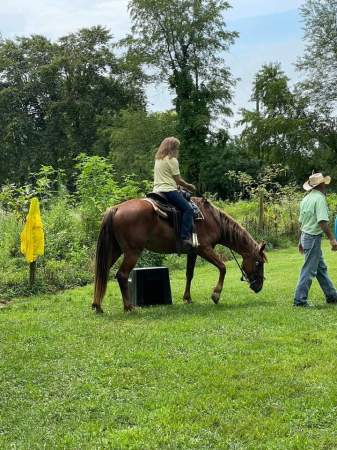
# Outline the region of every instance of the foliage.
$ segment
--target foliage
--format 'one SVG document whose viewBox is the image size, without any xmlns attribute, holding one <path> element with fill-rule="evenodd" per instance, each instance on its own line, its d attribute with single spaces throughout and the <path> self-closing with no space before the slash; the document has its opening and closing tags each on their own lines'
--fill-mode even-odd
<svg viewBox="0 0 337 450">
<path fill-rule="evenodd" d="M 310 172 L 311 160 L 315 147 L 315 142 L 312 131 L 313 116 L 306 111 L 307 103 L 301 96 L 292 92 L 288 85 L 289 79 L 281 69 L 280 64 L 269 64 L 262 67 L 255 78 L 251 100 L 255 102 L 257 108 L 253 111 L 242 110 L 242 118 L 239 124 L 243 126 L 242 137 L 243 145 L 254 155 L 266 164 L 280 163 L 289 168 L 293 174 L 296 174 L 297 180 L 302 180 Z"/>
<path fill-rule="evenodd" d="M 144 108 L 142 80 L 136 67 L 126 65 L 124 60 L 119 60 L 114 54 L 112 48 L 112 39 L 109 31 L 101 27 L 93 27 L 62 37 L 55 43 L 42 36 L 23 37 L 12 40 L 0 40 L 0 182 L 26 182 L 30 172 L 36 172 L 42 164 L 65 169 L 69 178 L 74 164 L 74 158 L 81 152 L 91 153 L 97 140 L 97 132 L 100 122 L 106 116 L 110 117 L 127 107 Z M 105 148 L 106 155 L 110 149 Z"/>
<path fill-rule="evenodd" d="M 225 174 L 233 171 L 236 172 L 241 171 L 252 177 L 260 171 L 261 163 L 242 143 L 239 138 L 230 139 L 227 133 L 222 130 L 212 134 L 209 140 L 207 151 L 207 155 L 203 155 L 200 174 L 200 188 L 201 192 L 209 192 L 218 198 L 234 200 L 238 195 L 241 186 Z"/>
<path fill-rule="evenodd" d="M 299 203 L 303 194 L 298 191 L 295 185 L 281 186 L 280 181 L 284 175 L 284 169 L 279 166 L 265 167 L 263 172 L 255 179 L 244 173 L 238 172 L 228 172 L 228 178 L 241 185 L 241 198 L 249 198 L 252 200 L 246 201 L 240 201 L 234 204 L 227 205 L 225 202 L 218 202 L 219 206 L 239 221 L 253 236 L 258 241 L 266 241 L 269 248 L 284 246 L 288 246 L 291 242 L 297 240 L 299 232 L 298 213 Z"/>
<path fill-rule="evenodd" d="M 164 138 L 176 135 L 177 119 L 176 114 L 170 111 L 162 113 L 147 113 L 143 111 L 136 111 L 124 110 L 104 132 L 107 136 L 108 144 L 110 148 L 111 161 L 120 179 L 125 173 L 136 174 L 138 179 L 145 179 L 149 180 L 153 179 L 153 170 L 155 149 L 156 150 Z"/>
<path fill-rule="evenodd" d="M 333 449 L 337 440 L 337 412 L 333 404 L 337 394 L 335 361 L 337 312 L 335 306 L 324 306 L 324 298 L 317 283 L 313 284 L 310 298 L 315 306 L 309 311 L 293 309 L 291 303 L 302 259 L 295 248 L 270 253 L 264 290 L 256 297 L 242 281 L 235 263 L 229 263 L 222 301 L 216 307 L 209 298 L 217 276 L 216 270 L 207 265 L 197 269 L 192 288 L 193 305 L 183 305 L 181 300 L 185 281 L 184 270 L 176 271 L 172 277 L 173 307 L 143 308 L 130 315 L 124 315 L 117 283 L 110 283 L 103 317 L 97 317 L 90 312 L 91 286 L 64 293 L 14 301 L 0 310 L 0 368 L 2 376 L 0 447 L 30 449 L 46 448 L 181 449 Z M 336 257 L 325 246 L 328 266 L 333 266 Z"/>
<path fill-rule="evenodd" d="M 64 172 L 62 169 L 56 170 L 52 167 L 42 165 L 38 172 L 35 174 L 31 173 L 28 182 L 22 185 L 14 184 L 16 183 L 5 184 L 1 187 L 0 196 L 0 206 L 3 211 L 14 213 L 19 220 L 23 220 L 24 216 L 28 211 L 30 199 L 37 196 L 42 203 L 42 205 L 48 203 L 55 194 L 64 190 L 63 179 L 64 181 Z"/>
<path fill-rule="evenodd" d="M 77 158 L 78 162 L 76 167 L 79 172 L 76 181 L 77 194 L 86 232 L 90 239 L 97 237 L 100 224 L 103 214 L 107 208 L 131 198 L 136 198 L 144 195 L 144 191 L 148 191 L 148 182 L 139 180 L 137 182 L 134 176 L 124 176 L 122 179 L 122 184 L 117 183 L 114 169 L 112 165 L 106 158 L 98 156 L 89 156 L 82 154 Z"/>
<path fill-rule="evenodd" d="M 83 285 L 93 281 L 93 263 L 98 232 L 103 214 L 106 208 L 125 200 L 141 196 L 149 189 L 148 184 L 132 177 L 124 177 L 120 184 L 115 180 L 113 167 L 106 158 L 97 156 L 90 157 L 83 154 L 78 157 L 76 178 L 75 180 L 76 192 L 71 196 L 60 182 L 60 173 L 49 167 L 43 167 L 36 175 L 32 174 L 31 178 L 34 183 L 20 187 L 16 185 L 5 186 L 0 196 L 0 262 L 3 273 L 0 283 L 0 295 L 7 297 L 30 294 L 34 292 L 52 292 L 56 290 L 69 288 L 78 285 Z M 44 223 L 46 247 L 45 256 L 38 260 L 38 282 L 32 291 L 28 289 L 27 276 L 28 268 L 20 252 L 20 235 L 31 197 L 37 195 L 42 199 L 42 218 Z M 145 251 L 139 262 L 139 266 L 161 265 L 164 256 Z"/>
<path fill-rule="evenodd" d="M 337 4 L 335 0 L 306 0 L 300 9 L 304 20 L 305 28 L 305 37 L 306 45 L 304 54 L 298 63 L 298 67 L 307 77 L 307 81 L 301 85 L 310 98 L 312 104 L 320 107 L 327 112 L 334 113 L 337 105 L 337 96 L 335 87 L 337 82 L 337 31 L 336 26 Z"/>
<path fill-rule="evenodd" d="M 135 57 L 158 70 L 157 76 L 161 80 L 165 81 L 176 94 L 174 102 L 178 116 L 177 130 L 183 145 L 182 163 L 185 173 L 195 182 L 199 182 L 200 165 L 206 146 L 206 141 L 210 128 L 212 114 L 230 114 L 228 104 L 231 99 L 231 89 L 234 83 L 223 57 L 223 52 L 227 51 L 237 36 L 237 33 L 228 31 L 223 16 L 229 7 L 228 2 L 223 0 L 212 1 L 204 0 L 193 2 L 186 0 L 162 1 L 144 0 L 129 0 L 129 7 L 132 23 L 132 35 L 122 42 Z"/>
<path fill-rule="evenodd" d="M 303 57 L 299 59 L 297 66 L 304 77 L 304 81 L 298 84 L 298 90 L 306 99 L 309 106 L 307 114 L 312 116 L 312 133 L 321 148 L 317 160 L 328 160 L 326 165 L 329 169 L 336 166 L 337 132 L 337 119 L 336 112 L 337 98 L 336 94 L 337 70 L 336 60 L 337 54 L 337 31 L 336 26 L 337 4 L 335 0 L 306 0 L 302 6 L 301 11 L 304 23 L 305 37 L 305 49 Z"/>
<path fill-rule="evenodd" d="M 250 198 L 254 199 L 259 198 L 262 192 L 264 197 L 271 200 L 275 200 L 278 195 L 283 194 L 283 189 L 280 182 L 286 177 L 287 171 L 281 164 L 275 164 L 270 166 L 266 166 L 254 177 L 244 172 L 238 171 L 239 172 L 229 171 L 225 174 L 231 182 L 237 183 L 240 187 L 242 191 L 238 193 L 238 198 Z M 293 190 L 297 188 L 292 185 Z"/>
</svg>

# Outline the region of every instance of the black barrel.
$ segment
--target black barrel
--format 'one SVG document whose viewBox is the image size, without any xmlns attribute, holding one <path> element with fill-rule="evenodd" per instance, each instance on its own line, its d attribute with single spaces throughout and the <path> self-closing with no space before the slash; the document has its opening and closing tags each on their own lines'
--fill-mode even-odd
<svg viewBox="0 0 337 450">
<path fill-rule="evenodd" d="M 168 305 L 172 304 L 172 299 L 169 274 L 168 268 L 164 267 L 155 267 L 151 268 L 137 268 L 132 270 L 129 277 L 128 283 L 130 303 L 135 306 L 144 307 L 142 306 L 163 305 Z"/>
</svg>

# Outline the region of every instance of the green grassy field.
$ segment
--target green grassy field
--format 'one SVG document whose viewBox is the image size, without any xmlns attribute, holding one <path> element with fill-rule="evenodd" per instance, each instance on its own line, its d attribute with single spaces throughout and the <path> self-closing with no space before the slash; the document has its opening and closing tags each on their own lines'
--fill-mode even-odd
<svg viewBox="0 0 337 450">
<path fill-rule="evenodd" d="M 315 283 L 311 293 L 312 309 L 295 309 L 291 306 L 293 292 L 302 258 L 292 249 L 269 253 L 265 288 L 258 296 L 239 280 L 238 269 L 230 262 L 221 304 L 215 306 L 209 298 L 217 277 L 217 270 L 207 265 L 198 267 L 192 292 L 195 304 L 183 305 L 181 301 L 184 283 L 184 271 L 172 272 L 174 306 L 144 309 L 128 315 L 124 315 L 116 283 L 111 283 L 105 303 L 105 316 L 95 316 L 90 309 L 92 287 L 82 288 L 57 295 L 18 300 L 0 310 L 0 449 L 302 449 L 337 449 L 337 307 L 325 305 L 323 297 Z M 332 277 L 337 283 L 337 255 L 326 251 Z"/>
</svg>

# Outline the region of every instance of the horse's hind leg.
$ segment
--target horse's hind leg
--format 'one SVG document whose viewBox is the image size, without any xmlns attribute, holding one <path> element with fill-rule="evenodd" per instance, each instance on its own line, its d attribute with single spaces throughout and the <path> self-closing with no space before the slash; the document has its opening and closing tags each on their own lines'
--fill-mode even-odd
<svg viewBox="0 0 337 450">
<path fill-rule="evenodd" d="M 124 258 L 122 263 L 117 273 L 116 277 L 118 281 L 122 296 L 123 299 L 124 309 L 125 312 L 133 310 L 133 306 L 129 303 L 128 282 L 129 274 L 135 266 L 140 256 L 140 252 L 136 252 L 138 253 L 128 251 L 124 253 Z"/>
<path fill-rule="evenodd" d="M 109 258 L 108 263 L 108 270 L 112 269 L 111 268 L 117 261 L 121 255 L 122 253 L 120 249 L 118 248 L 113 248 L 111 255 Z M 103 313 L 102 307 L 101 306 L 101 301 L 99 301 L 99 302 L 95 299 L 92 305 L 92 309 L 98 314 Z"/>
<path fill-rule="evenodd" d="M 186 281 L 186 285 L 185 292 L 183 297 L 184 303 L 188 304 L 192 303 L 191 294 L 190 292 L 191 284 L 194 274 L 195 265 L 197 257 L 197 253 L 189 253 L 187 257 Z"/>
<path fill-rule="evenodd" d="M 219 269 L 219 279 L 217 284 L 213 291 L 211 298 L 215 304 L 218 304 L 221 294 L 223 287 L 225 277 L 226 273 L 226 268 L 224 263 L 215 252 L 212 247 L 204 247 L 206 248 L 199 247 L 198 252 L 201 257 L 209 262 L 215 266 Z"/>
</svg>

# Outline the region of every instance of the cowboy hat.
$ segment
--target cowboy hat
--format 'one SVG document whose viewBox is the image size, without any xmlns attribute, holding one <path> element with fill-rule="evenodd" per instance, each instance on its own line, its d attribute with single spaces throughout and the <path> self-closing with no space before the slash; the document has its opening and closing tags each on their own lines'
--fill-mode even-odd
<svg viewBox="0 0 337 450">
<path fill-rule="evenodd" d="M 323 183 L 327 185 L 329 185 L 331 181 L 331 177 L 329 176 L 324 177 L 321 173 L 315 173 L 310 176 L 308 181 L 305 182 L 303 186 L 304 190 L 309 191 L 313 189 Z"/>
</svg>

